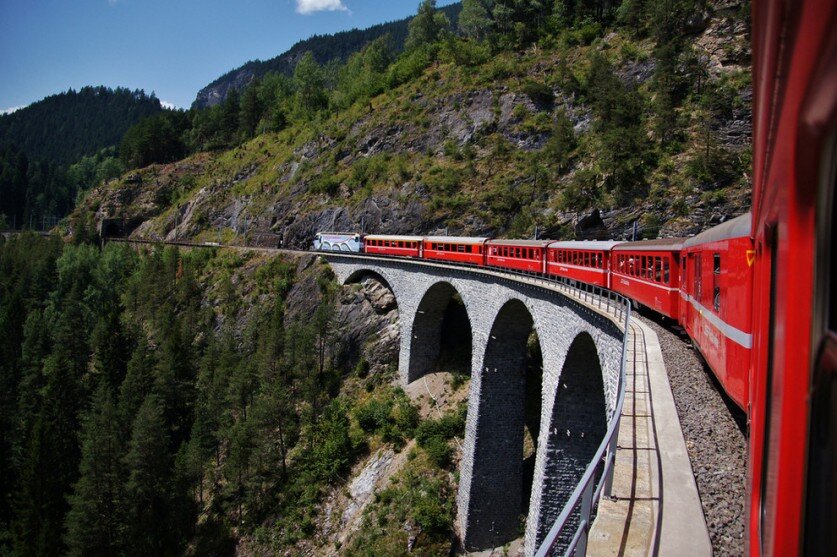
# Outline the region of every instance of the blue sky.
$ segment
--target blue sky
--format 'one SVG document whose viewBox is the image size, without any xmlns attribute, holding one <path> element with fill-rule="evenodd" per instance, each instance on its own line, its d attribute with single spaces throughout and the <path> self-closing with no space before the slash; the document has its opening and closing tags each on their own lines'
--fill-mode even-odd
<svg viewBox="0 0 837 557">
<path fill-rule="evenodd" d="M 315 34 L 324 34 L 399 19 L 415 13 L 420 0 L 0 0 L 0 112 L 27 105 L 51 94 L 88 85 L 121 86 L 153 92 L 163 101 L 181 107 L 189 107 L 199 89 L 224 73 L 252 59 L 268 59 L 286 50 L 296 42 Z M 449 0 L 437 2 L 440 6 L 453 3 Z"/>
</svg>

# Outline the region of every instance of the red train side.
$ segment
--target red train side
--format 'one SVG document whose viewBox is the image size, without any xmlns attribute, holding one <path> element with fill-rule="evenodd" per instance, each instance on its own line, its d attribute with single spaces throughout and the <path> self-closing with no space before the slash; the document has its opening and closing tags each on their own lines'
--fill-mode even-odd
<svg viewBox="0 0 837 557">
<path fill-rule="evenodd" d="M 376 235 L 375 235 L 368 235 L 364 237 L 364 252 L 371 254 L 376 254 L 398 256 L 417 257 L 421 257 L 423 237 L 419 236 Z"/>
<path fill-rule="evenodd" d="M 547 251 L 546 272 L 550 275 L 563 277 L 606 288 L 611 288 L 610 274 L 611 256 L 611 249 L 620 243 L 615 241 L 561 241 L 550 243 Z"/>
<path fill-rule="evenodd" d="M 423 238 L 423 257 L 427 259 L 466 263 L 476 265 L 485 265 L 485 242 L 489 239 L 484 237 L 462 237 L 436 236 Z"/>
<path fill-rule="evenodd" d="M 752 341 L 752 267 L 755 257 L 751 237 L 751 217 L 747 213 L 684 241 L 681 253 L 680 291 L 681 299 L 679 320 L 731 398 L 746 412 L 749 399 L 749 375 Z"/>
<path fill-rule="evenodd" d="M 834 292 L 834 196 L 837 113 L 837 9 L 834 0 L 798 0 L 791 2 L 753 2 L 754 171 L 753 234 L 755 243 L 753 360 L 750 395 L 748 542 L 750 555 L 828 554 L 837 544 L 837 461 L 837 340 Z"/>
<path fill-rule="evenodd" d="M 552 242 L 548 240 L 488 240 L 486 244 L 486 265 L 527 272 L 545 273 L 545 259 L 547 246 Z"/>
<path fill-rule="evenodd" d="M 611 249 L 611 289 L 622 294 L 636 302 L 675 320 L 679 319 L 679 260 L 683 239 L 663 239 L 621 243 Z"/>
</svg>

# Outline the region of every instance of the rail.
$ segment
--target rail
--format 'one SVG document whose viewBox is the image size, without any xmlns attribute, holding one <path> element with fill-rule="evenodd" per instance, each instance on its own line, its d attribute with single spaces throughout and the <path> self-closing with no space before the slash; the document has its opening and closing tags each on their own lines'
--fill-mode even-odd
<svg viewBox="0 0 837 557">
<path fill-rule="evenodd" d="M 553 554 L 553 550 L 562 538 L 573 534 L 564 552 L 565 556 L 582 556 L 586 554 L 587 538 L 592 522 L 594 508 L 600 497 L 611 495 L 618 434 L 626 389 L 626 369 L 627 341 L 631 312 L 631 304 L 627 298 L 602 287 L 560 277 L 548 277 L 535 273 L 515 271 L 503 268 L 489 267 L 439 261 L 410 260 L 417 265 L 439 266 L 486 272 L 518 278 L 527 278 L 528 282 L 552 287 L 603 311 L 617 318 L 623 329 L 623 338 L 616 403 L 611 414 L 606 434 L 580 481 L 536 552 L 536 557 L 545 557 Z M 187 247 L 206 248 L 217 248 L 221 247 L 259 251 L 312 253 L 305 250 L 297 250 L 176 241 L 163 243 Z M 341 252 L 313 252 L 328 256 L 347 258 L 374 259 L 404 261 L 404 257 L 397 257 Z M 156 241 L 113 238 L 107 238 L 108 241 L 145 244 L 160 244 Z M 576 529 L 572 532 L 564 532 L 576 509 L 580 510 Z M 594 481 L 598 473 L 599 481 Z"/>
</svg>

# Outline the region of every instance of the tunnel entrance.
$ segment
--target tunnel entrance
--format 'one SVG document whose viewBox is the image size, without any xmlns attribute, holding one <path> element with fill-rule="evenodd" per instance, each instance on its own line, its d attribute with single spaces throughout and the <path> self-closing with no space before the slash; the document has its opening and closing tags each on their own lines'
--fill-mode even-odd
<svg viewBox="0 0 837 557">
<path fill-rule="evenodd" d="M 499 546 L 521 536 L 529 506 L 541 412 L 542 359 L 539 340 L 533 326 L 533 317 L 520 300 L 510 300 L 499 312 L 492 326 L 480 371 L 479 413 L 477 417 L 472 476 L 468 504 L 468 528 L 465 541 L 468 549 L 479 550 Z"/>
<path fill-rule="evenodd" d="M 607 414 L 601 365 L 593 338 L 584 331 L 576 337 L 570 347 L 560 377 L 550 422 L 547 450 L 548 458 L 542 487 L 541 506 L 535 546 L 539 546 L 560 514 L 601 443 L 607 431 Z M 571 517 L 570 524 L 578 524 L 577 509 L 576 516 Z M 557 548 L 563 547 L 571 540 L 561 540 Z M 572 533 L 573 527 L 566 530 Z"/>
</svg>

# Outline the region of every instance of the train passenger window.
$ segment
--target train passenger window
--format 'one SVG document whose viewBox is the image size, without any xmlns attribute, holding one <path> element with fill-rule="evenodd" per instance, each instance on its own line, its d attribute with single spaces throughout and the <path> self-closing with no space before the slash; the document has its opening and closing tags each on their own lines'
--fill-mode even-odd
<svg viewBox="0 0 837 557">
<path fill-rule="evenodd" d="M 457 251 L 460 252 L 465 252 L 465 246 L 460 244 L 461 245 L 457 245 Z"/>
<path fill-rule="evenodd" d="M 662 262 L 663 278 L 664 283 L 670 284 L 670 263 L 668 258 L 664 258 Z"/>
<path fill-rule="evenodd" d="M 716 312 L 720 312 L 721 298 L 719 280 L 721 269 L 720 253 L 715 253 L 713 256 L 713 307 Z"/>
<path fill-rule="evenodd" d="M 702 259 L 699 253 L 695 258 L 694 281 L 694 288 L 695 298 L 698 302 L 702 302 L 702 284 L 701 277 Z"/>
</svg>

